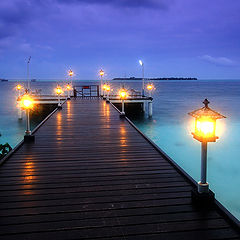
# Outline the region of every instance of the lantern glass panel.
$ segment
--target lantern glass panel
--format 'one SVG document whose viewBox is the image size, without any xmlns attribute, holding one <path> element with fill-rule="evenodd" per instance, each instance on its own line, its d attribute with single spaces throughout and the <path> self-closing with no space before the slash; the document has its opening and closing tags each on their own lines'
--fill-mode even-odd
<svg viewBox="0 0 240 240">
<path fill-rule="evenodd" d="M 202 118 L 197 118 L 195 122 L 195 133 L 198 137 L 205 138 L 213 138 L 215 137 L 216 121 L 217 120 L 207 117 L 200 117 Z"/>
</svg>

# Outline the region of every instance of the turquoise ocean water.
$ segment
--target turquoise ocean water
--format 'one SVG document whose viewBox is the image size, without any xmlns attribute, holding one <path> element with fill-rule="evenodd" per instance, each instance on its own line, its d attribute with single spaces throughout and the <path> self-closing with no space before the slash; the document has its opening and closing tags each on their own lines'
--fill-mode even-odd
<svg viewBox="0 0 240 240">
<path fill-rule="evenodd" d="M 219 140 L 215 143 L 209 143 L 208 148 L 208 180 L 210 187 L 215 193 L 218 200 L 235 216 L 240 220 L 240 192 L 239 188 L 240 182 L 240 140 L 239 136 L 240 128 L 240 80 L 199 80 L 197 81 L 154 81 L 155 89 L 152 94 L 154 99 L 153 108 L 153 117 L 149 120 L 147 116 L 132 119 L 138 128 L 150 138 L 180 166 L 197 181 L 200 179 L 200 167 L 201 147 L 200 143 L 193 139 L 191 133 L 192 122 L 191 118 L 187 113 L 203 106 L 202 102 L 206 97 L 211 102 L 209 106 L 227 117 L 225 120 L 219 120 L 220 126 L 218 132 Z M 8 142 L 14 147 L 23 137 L 25 126 L 25 121 L 19 122 L 17 116 L 15 82 L 0 82 L 0 132 L 2 135 L 0 138 L 0 143 Z M 44 93 L 52 93 L 54 86 L 56 86 L 56 82 L 37 82 L 32 84 L 32 88 L 42 89 Z M 137 82 L 131 82 L 129 81 L 124 83 L 125 87 L 139 89 L 141 88 L 141 81 Z M 112 88 L 118 88 L 123 83 L 117 82 L 111 82 Z M 99 83 L 96 81 L 81 81 L 81 84 Z"/>
</svg>

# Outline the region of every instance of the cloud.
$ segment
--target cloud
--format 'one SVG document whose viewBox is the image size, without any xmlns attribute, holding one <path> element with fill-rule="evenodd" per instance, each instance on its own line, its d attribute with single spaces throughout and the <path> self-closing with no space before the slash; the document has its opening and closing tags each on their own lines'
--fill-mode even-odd
<svg viewBox="0 0 240 240">
<path fill-rule="evenodd" d="M 213 57 L 209 55 L 202 55 L 204 56 L 199 57 L 203 60 L 216 65 L 225 66 L 236 66 L 237 64 L 236 62 L 228 58 L 224 57 Z"/>
<path fill-rule="evenodd" d="M 92 4 L 103 5 L 107 5 L 116 7 L 133 8 L 153 8 L 164 9 L 168 9 L 169 5 L 174 1 L 172 0 L 56 0 L 60 3 L 69 4 L 69 3 L 80 4 L 85 4 L 89 5 Z"/>
</svg>

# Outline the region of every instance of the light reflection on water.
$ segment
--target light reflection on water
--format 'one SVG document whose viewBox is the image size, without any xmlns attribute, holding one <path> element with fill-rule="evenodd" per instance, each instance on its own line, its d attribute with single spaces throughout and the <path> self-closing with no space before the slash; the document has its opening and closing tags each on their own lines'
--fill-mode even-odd
<svg viewBox="0 0 240 240">
<path fill-rule="evenodd" d="M 240 97 L 240 81 L 227 80 L 225 81 L 170 81 L 154 82 L 155 88 L 152 95 L 154 99 L 153 108 L 153 118 L 148 120 L 147 116 L 140 118 L 130 117 L 136 125 L 187 172 L 190 175 L 197 181 L 200 179 L 200 154 L 201 148 L 200 143 L 193 139 L 191 133 L 192 118 L 186 114 L 195 109 L 202 107 L 202 102 L 206 97 L 211 102 L 210 107 L 226 116 L 227 119 L 217 121 L 221 124 L 217 135 L 221 138 L 215 143 L 209 143 L 208 154 L 208 180 L 210 184 L 210 188 L 216 193 L 216 198 L 236 216 L 240 219 L 240 192 L 239 188 L 240 182 L 240 140 L 239 136 L 240 124 L 240 113 L 239 109 Z M 0 138 L 0 143 L 8 142 L 12 145 L 16 145 L 22 137 L 25 129 L 25 122 L 17 122 L 16 94 L 14 90 L 15 83 L 0 83 L 0 99 L 1 103 L 0 110 L 0 131 L 3 135 Z M 48 89 L 50 94 L 56 83 L 52 82 L 37 82 L 33 84 L 41 88 Z M 129 82 L 125 83 L 126 88 L 136 88 L 140 89 L 142 83 L 140 82 Z M 116 82 L 112 82 L 111 85 L 116 88 L 120 88 L 121 83 Z M 104 111 L 104 115 L 109 118 L 108 106 Z M 88 82 L 82 80 L 81 84 L 97 83 L 96 81 Z M 124 132 L 121 132 L 121 136 L 124 136 Z"/>
</svg>

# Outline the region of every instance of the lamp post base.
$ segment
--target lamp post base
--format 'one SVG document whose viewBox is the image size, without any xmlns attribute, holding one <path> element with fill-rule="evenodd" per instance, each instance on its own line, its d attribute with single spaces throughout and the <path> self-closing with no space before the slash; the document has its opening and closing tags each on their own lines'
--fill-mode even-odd
<svg viewBox="0 0 240 240">
<path fill-rule="evenodd" d="M 60 106 L 59 104 L 57 108 L 59 109 L 57 110 L 59 110 L 63 109 L 62 108 L 61 104 Z"/>
<path fill-rule="evenodd" d="M 110 103 L 109 99 L 106 99 L 106 103 Z"/>
<path fill-rule="evenodd" d="M 192 203 L 198 207 L 201 208 L 210 208 L 213 204 L 215 199 L 215 195 L 210 189 L 208 192 L 204 192 L 200 193 L 197 189 L 193 189 L 191 192 Z"/>
<path fill-rule="evenodd" d="M 103 100 L 106 100 L 106 98 L 107 97 L 103 96 Z"/>
<path fill-rule="evenodd" d="M 70 100 L 72 98 L 68 97 L 67 100 Z"/>
<path fill-rule="evenodd" d="M 24 142 L 29 143 L 36 141 L 35 140 L 35 136 L 33 135 L 25 135 L 24 138 Z"/>
<path fill-rule="evenodd" d="M 126 114 L 125 116 L 125 112 L 121 112 L 119 116 L 121 117 L 119 118 L 125 118 Z"/>
</svg>

